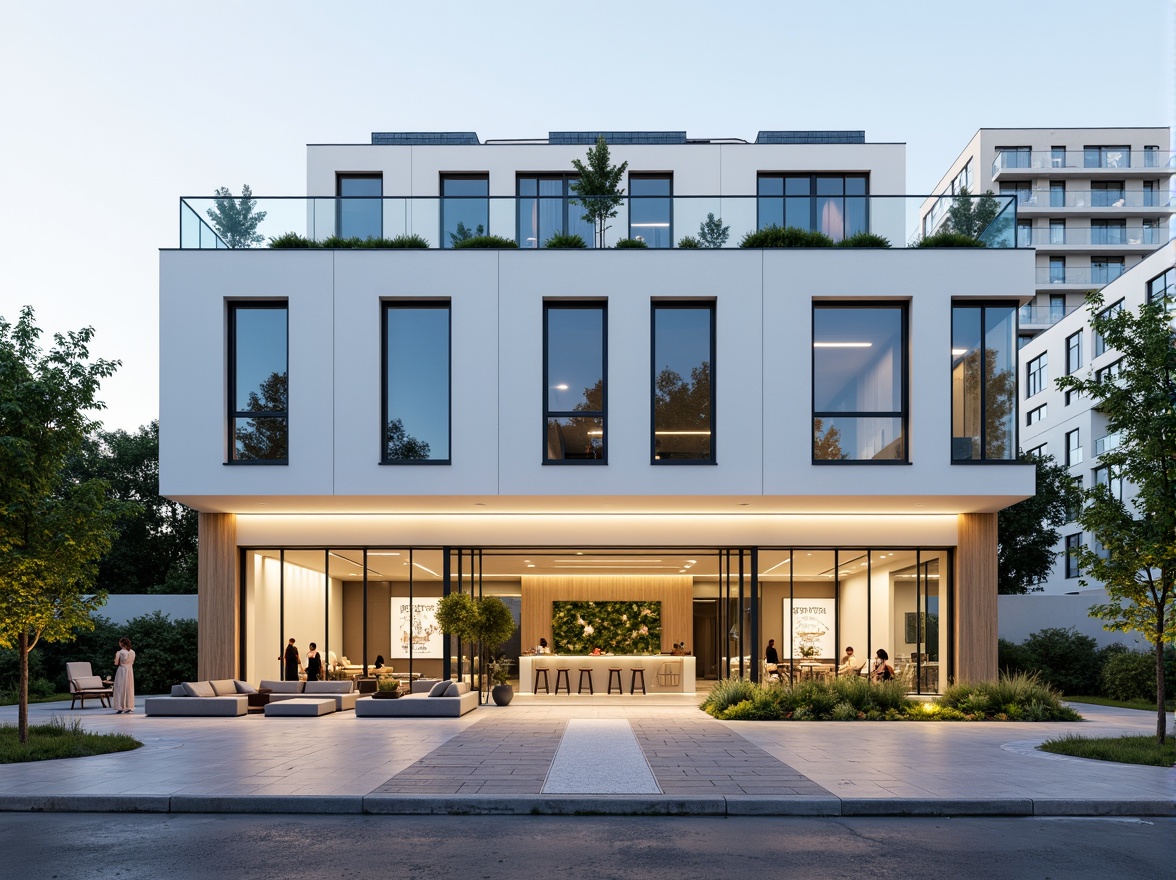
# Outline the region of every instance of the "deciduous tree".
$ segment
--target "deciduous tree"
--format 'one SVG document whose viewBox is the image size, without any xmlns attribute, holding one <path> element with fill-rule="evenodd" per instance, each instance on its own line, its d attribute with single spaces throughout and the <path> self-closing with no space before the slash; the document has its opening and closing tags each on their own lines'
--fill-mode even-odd
<svg viewBox="0 0 1176 880">
<path fill-rule="evenodd" d="M 1059 539 L 1058 527 L 1071 519 L 1070 514 L 1080 505 L 1081 493 L 1065 467 L 1055 463 L 1052 456 L 1023 455 L 1021 460 L 1034 463 L 1036 470 L 1036 494 L 1005 509 L 998 514 L 998 594 L 1024 594 L 1041 590 L 1039 584 L 1049 573 L 1055 561 L 1054 547 Z"/>
<path fill-rule="evenodd" d="M 612 166 L 609 149 L 605 139 L 602 135 L 597 140 L 596 144 L 587 151 L 587 163 L 575 158 L 571 163 L 579 173 L 579 179 L 571 183 L 571 190 L 580 198 L 574 201 L 585 209 L 582 219 L 594 225 L 597 248 L 604 248 L 608 220 L 617 216 L 618 208 L 623 201 L 624 189 L 619 185 L 628 166 L 627 160 L 618 166 Z"/>
<path fill-rule="evenodd" d="M 242 194 L 239 199 L 234 197 L 228 188 L 220 187 L 215 192 L 215 205 L 206 212 L 217 232 L 229 248 L 247 248 L 263 242 L 265 237 L 256 231 L 259 224 L 265 219 L 267 211 L 256 211 L 257 200 L 252 198 L 251 188 L 247 184 L 242 186 Z"/>
</svg>

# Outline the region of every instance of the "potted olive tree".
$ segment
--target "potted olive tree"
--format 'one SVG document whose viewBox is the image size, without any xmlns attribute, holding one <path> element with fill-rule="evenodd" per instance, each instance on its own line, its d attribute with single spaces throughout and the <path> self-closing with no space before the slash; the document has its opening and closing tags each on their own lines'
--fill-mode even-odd
<svg viewBox="0 0 1176 880">
<path fill-rule="evenodd" d="M 501 660 L 490 662 L 494 652 L 515 633 L 516 626 L 509 608 L 500 598 L 491 596 L 476 599 L 467 593 L 453 593 L 441 599 L 437 612 L 437 621 L 444 632 L 477 646 L 478 667 L 482 672 L 489 671 L 490 675 L 483 674 L 479 682 L 480 694 L 484 686 L 492 676 L 496 682 L 492 694 L 497 705 L 506 705 L 513 696 L 513 690 L 507 679 L 509 663 Z"/>
</svg>

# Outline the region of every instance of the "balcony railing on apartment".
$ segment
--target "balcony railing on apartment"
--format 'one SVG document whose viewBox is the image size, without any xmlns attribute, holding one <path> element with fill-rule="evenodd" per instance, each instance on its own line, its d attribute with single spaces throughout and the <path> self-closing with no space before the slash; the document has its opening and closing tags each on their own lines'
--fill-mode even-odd
<svg viewBox="0 0 1176 880">
<path fill-rule="evenodd" d="M 1069 169 L 1176 169 L 1176 153 L 1166 151 L 1139 149 L 1114 149 L 1103 148 L 1088 150 L 1004 151 L 998 152 L 992 166 L 992 177 L 1003 171 L 1026 169 L 1058 170 Z"/>
<path fill-rule="evenodd" d="M 1142 246 L 1157 247 L 1167 243 L 1172 236 L 1166 225 L 1147 227 L 1116 227 L 1069 229 L 1057 228 L 1018 228 L 1017 247 L 1028 247 L 1047 248 L 1053 246 L 1110 246 L 1129 247 Z"/>
<path fill-rule="evenodd" d="M 1117 432 L 1108 434 L 1094 440 L 1094 455 L 1097 457 L 1120 446 L 1121 438 L 1121 434 Z"/>
<path fill-rule="evenodd" d="M 1126 269 L 1122 263 L 1113 263 L 1102 266 L 1068 268 L 1050 267 L 1038 267 L 1036 271 L 1036 283 L 1039 287 L 1053 284 L 1066 285 L 1105 285 L 1121 276 Z"/>
<path fill-rule="evenodd" d="M 1014 192 L 1003 192 L 1002 196 L 1015 196 L 1020 208 L 1063 208 L 1168 208 L 1173 206 L 1173 200 L 1167 192 L 1135 190 L 1088 190 L 1084 191 L 1037 189 L 1033 190 L 1021 189 Z"/>
<path fill-rule="evenodd" d="M 586 209 L 579 198 L 491 196 L 429 197 L 253 197 L 248 206 L 238 197 L 181 197 L 180 202 L 180 248 L 191 249 L 267 247 L 272 240 L 289 233 L 318 244 L 333 237 L 384 238 L 415 235 L 424 239 L 430 248 L 450 247 L 463 236 L 488 234 L 510 239 L 523 249 L 541 248 L 556 233 L 577 233 L 591 247 L 595 246 L 593 224 L 583 219 Z M 922 236 L 902 237 L 928 196 L 674 196 L 624 196 L 608 221 L 603 245 L 610 248 L 623 238 L 640 238 L 650 248 L 676 248 L 684 237 L 700 238 L 700 228 L 711 216 L 729 230 L 724 248 L 737 248 L 745 235 L 771 225 L 792 225 L 824 232 L 837 242 L 860 231 L 884 236 L 896 248 L 916 245 Z M 977 235 L 990 248 L 1016 247 L 1016 205 L 1013 197 L 995 195 L 984 210 L 995 209 L 995 217 Z M 247 230 L 241 229 L 241 216 L 258 220 Z"/>
<path fill-rule="evenodd" d="M 1024 327 L 1046 328 L 1055 324 L 1080 307 L 1074 306 L 1069 307 L 1053 306 L 1036 306 L 1027 305 L 1019 307 L 1019 324 Z"/>
</svg>

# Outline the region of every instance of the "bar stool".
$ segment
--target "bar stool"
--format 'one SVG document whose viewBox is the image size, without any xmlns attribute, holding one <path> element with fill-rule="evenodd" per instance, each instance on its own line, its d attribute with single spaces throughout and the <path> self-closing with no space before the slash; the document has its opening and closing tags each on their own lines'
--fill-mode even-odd
<svg viewBox="0 0 1176 880">
<path fill-rule="evenodd" d="M 587 676 L 587 683 L 590 695 L 594 695 L 594 692 L 591 673 L 592 673 L 592 668 L 579 668 L 579 675 L 578 694 L 582 694 L 585 682 L 585 676 Z"/>
<path fill-rule="evenodd" d="M 619 693 L 623 694 L 623 685 L 621 676 L 622 670 L 621 668 L 609 668 L 608 690 L 607 693 L 611 695 L 613 688 L 613 679 L 616 678 L 616 688 Z"/>
<path fill-rule="evenodd" d="M 555 686 L 555 695 L 558 695 L 561 685 L 562 680 L 563 686 L 567 694 L 570 695 L 570 687 L 569 668 L 557 668 L 557 678 Z"/>
<path fill-rule="evenodd" d="M 533 690 L 533 693 L 537 694 L 540 676 L 542 676 L 545 693 L 550 694 L 550 691 L 548 675 L 548 669 L 545 667 L 536 668 L 535 675 L 535 682 Z"/>
<path fill-rule="evenodd" d="M 630 693 L 631 695 L 635 693 L 635 687 L 639 676 L 640 678 L 643 695 L 647 694 L 644 676 L 644 668 L 635 668 L 632 669 Z"/>
</svg>

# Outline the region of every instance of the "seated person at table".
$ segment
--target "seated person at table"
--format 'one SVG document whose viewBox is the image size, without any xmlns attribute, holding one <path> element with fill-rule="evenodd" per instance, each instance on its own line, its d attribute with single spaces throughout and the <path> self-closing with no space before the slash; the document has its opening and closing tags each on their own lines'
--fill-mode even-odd
<svg viewBox="0 0 1176 880">
<path fill-rule="evenodd" d="M 375 660 L 374 669 L 380 669 L 384 667 L 384 659 L 382 655 L 377 655 Z"/>
<path fill-rule="evenodd" d="M 888 654 L 884 649 L 880 648 L 876 652 L 876 658 L 874 662 L 871 677 L 876 680 L 887 681 L 893 680 L 895 676 L 895 671 L 893 666 L 889 662 Z"/>
<path fill-rule="evenodd" d="M 547 640 L 544 638 L 539 639 L 539 645 L 537 649 L 537 653 L 542 654 L 550 653 Z"/>
<path fill-rule="evenodd" d="M 765 662 L 769 665 L 779 665 L 779 659 L 778 652 L 774 645 L 774 639 L 769 639 L 769 641 L 765 651 Z"/>
<path fill-rule="evenodd" d="M 598 656 L 602 655 L 602 650 L 598 647 L 594 647 L 591 652 L 590 652 L 592 656 Z"/>
<path fill-rule="evenodd" d="M 838 675 L 855 674 L 859 674 L 864 665 L 864 660 L 856 656 L 852 647 L 847 646 L 837 671 Z"/>
</svg>

